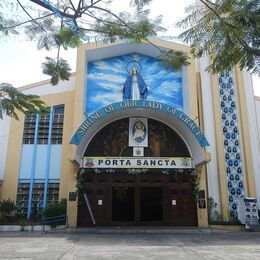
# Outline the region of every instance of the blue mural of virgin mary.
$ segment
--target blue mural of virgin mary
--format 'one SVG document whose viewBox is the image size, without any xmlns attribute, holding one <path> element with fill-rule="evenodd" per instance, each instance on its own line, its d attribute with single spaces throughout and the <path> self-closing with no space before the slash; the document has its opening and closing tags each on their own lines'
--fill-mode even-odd
<svg viewBox="0 0 260 260">
<path fill-rule="evenodd" d="M 131 99 L 133 100 L 146 99 L 147 97 L 148 92 L 147 85 L 140 74 L 139 73 L 137 68 L 136 67 L 132 67 L 132 69 L 131 73 L 126 80 L 123 85 L 123 99 Z"/>
</svg>

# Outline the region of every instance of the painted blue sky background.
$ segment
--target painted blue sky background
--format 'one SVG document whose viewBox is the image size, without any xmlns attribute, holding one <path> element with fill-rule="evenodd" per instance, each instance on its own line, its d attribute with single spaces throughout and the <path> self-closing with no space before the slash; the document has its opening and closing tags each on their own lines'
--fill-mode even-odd
<svg viewBox="0 0 260 260">
<path fill-rule="evenodd" d="M 113 103 L 118 102 L 123 100 L 122 89 L 123 91 L 123 84 L 128 77 L 128 73 L 126 70 L 126 65 L 132 60 L 136 60 L 141 63 L 142 69 L 141 74 L 148 87 L 149 94 L 148 92 L 147 100 L 153 100 L 176 106 L 180 109 L 182 109 L 183 100 L 182 93 L 182 81 L 181 72 L 175 72 L 171 69 L 165 70 L 154 58 L 137 54 L 130 54 L 128 55 L 120 56 L 88 63 L 87 72 L 88 70 L 87 83 L 87 89 L 86 112 L 89 114 L 101 107 Z"/>
</svg>

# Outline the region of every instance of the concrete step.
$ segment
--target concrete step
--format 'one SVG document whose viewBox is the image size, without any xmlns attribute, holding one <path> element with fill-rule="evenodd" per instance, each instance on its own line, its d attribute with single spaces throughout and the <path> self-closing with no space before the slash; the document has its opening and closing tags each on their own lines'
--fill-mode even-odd
<svg viewBox="0 0 260 260">
<path fill-rule="evenodd" d="M 186 234 L 211 233 L 224 232 L 231 232 L 226 230 L 221 230 L 209 228 L 191 227 L 80 227 L 78 228 L 70 228 L 59 230 L 58 229 L 54 229 L 48 232 L 55 233 L 60 233 L 83 234 L 169 234 L 173 233 Z"/>
</svg>

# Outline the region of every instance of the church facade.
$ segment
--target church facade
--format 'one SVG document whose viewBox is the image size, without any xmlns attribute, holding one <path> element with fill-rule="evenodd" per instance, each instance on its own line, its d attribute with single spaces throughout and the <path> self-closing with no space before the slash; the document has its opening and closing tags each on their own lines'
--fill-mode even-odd
<svg viewBox="0 0 260 260">
<path fill-rule="evenodd" d="M 20 115 L 18 121 L 6 117 L 0 123 L 1 134 L 0 183 L 0 200 L 9 198 L 16 202 L 17 214 L 21 214 L 29 218 L 36 214 L 41 215 L 44 208 L 50 203 L 54 203 L 62 199 L 67 199 L 67 210 L 69 226 L 143 226 L 147 225 L 192 226 L 207 226 L 211 220 L 235 220 L 239 214 L 239 203 L 246 197 L 253 197 L 260 201 L 260 174 L 258 170 L 260 166 L 260 99 L 254 96 L 250 74 L 237 68 L 230 69 L 216 76 L 205 71 L 210 62 L 208 57 L 197 60 L 191 60 L 191 64 L 180 71 L 165 68 L 157 61 L 158 49 L 147 43 L 136 45 L 125 42 L 113 44 L 95 44 L 83 45 L 78 48 L 77 69 L 68 82 L 62 82 L 56 87 L 50 85 L 49 80 L 20 88 L 25 94 L 38 94 L 50 109 L 50 113 L 45 115 Z M 153 40 L 154 44 L 165 50 L 190 51 L 187 46 L 159 40 Z"/>
</svg>

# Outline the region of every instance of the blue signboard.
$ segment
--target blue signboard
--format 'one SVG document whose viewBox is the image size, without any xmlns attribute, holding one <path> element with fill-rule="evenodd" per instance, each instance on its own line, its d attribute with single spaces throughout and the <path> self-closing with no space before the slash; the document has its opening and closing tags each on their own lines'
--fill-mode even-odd
<svg viewBox="0 0 260 260">
<path fill-rule="evenodd" d="M 186 114 L 182 111 L 177 108 L 178 107 L 173 106 L 163 103 L 155 101 L 145 100 L 126 100 L 108 105 L 97 110 L 86 118 L 73 136 L 70 142 L 72 144 L 79 144 L 84 135 L 88 132 L 87 131 L 101 119 L 107 116 L 112 113 L 119 112 L 123 110 L 130 109 L 150 109 L 158 111 L 164 113 L 177 119 L 185 125 L 192 133 L 196 138 L 202 147 L 209 146 L 209 144 L 206 138 L 201 130 L 193 120 Z"/>
</svg>

